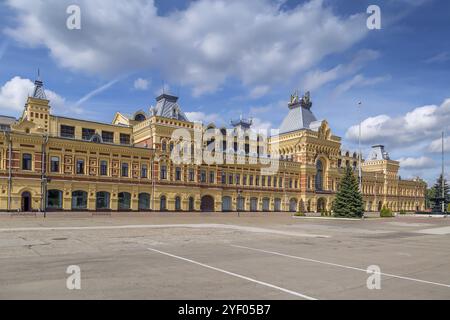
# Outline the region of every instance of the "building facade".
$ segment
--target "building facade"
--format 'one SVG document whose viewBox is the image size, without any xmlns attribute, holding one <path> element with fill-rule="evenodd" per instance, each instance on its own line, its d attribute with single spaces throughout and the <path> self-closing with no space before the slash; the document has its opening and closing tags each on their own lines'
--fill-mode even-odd
<svg viewBox="0 0 450 320">
<path fill-rule="evenodd" d="M 0 133 L 0 211 L 63 210 L 176 211 L 267 211 L 316 212 L 329 211 L 346 167 L 350 166 L 356 170 L 358 166 L 357 154 L 341 150 L 341 138 L 333 135 L 327 121 L 317 120 L 311 110 L 312 104 L 308 93 L 301 98 L 296 95 L 291 96 L 286 117 L 276 134 L 268 136 L 250 134 L 251 120 L 241 119 L 232 122 L 232 128 L 218 128 L 213 124 L 191 123 L 179 106 L 177 96 L 161 94 L 156 100 L 156 106 L 130 115 L 117 112 L 110 124 L 52 115 L 50 101 L 46 98 L 42 81 L 36 80 L 33 94 L 28 99 L 21 116 L 15 122 L 5 116 Z M 362 190 L 366 211 L 378 211 L 384 206 L 395 211 L 424 210 L 426 184 L 421 180 L 403 180 L 398 176 L 399 163 L 390 159 L 383 145 L 373 147 L 367 159 L 361 161 L 362 177 Z M 220 161 L 211 162 L 203 157 L 206 153 Z M 173 157 L 176 153 L 182 160 Z"/>
</svg>

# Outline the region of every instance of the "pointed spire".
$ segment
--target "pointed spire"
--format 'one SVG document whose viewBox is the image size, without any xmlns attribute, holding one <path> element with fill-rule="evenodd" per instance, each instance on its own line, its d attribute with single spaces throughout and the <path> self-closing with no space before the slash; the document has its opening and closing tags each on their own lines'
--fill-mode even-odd
<svg viewBox="0 0 450 320">
<path fill-rule="evenodd" d="M 32 97 L 38 99 L 47 100 L 47 99 L 43 85 L 43 82 L 41 81 L 40 74 L 40 70 L 38 67 L 38 71 L 37 78 L 34 83 L 35 85 Z"/>
</svg>

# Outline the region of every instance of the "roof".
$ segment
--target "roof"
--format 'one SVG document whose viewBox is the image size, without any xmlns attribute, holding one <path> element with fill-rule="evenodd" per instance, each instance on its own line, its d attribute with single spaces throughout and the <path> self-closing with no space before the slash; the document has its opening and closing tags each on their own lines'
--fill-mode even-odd
<svg viewBox="0 0 450 320">
<path fill-rule="evenodd" d="M 34 85 L 35 83 L 34 91 L 32 97 L 38 99 L 47 100 L 47 99 L 43 85 L 43 83 L 42 81 L 38 79 L 39 80 L 35 80 Z"/>
<path fill-rule="evenodd" d="M 157 103 L 155 107 L 150 109 L 151 116 L 153 115 L 184 121 L 189 121 L 185 114 L 182 111 L 180 107 L 177 102 L 178 101 L 178 97 L 172 95 L 166 94 L 162 94 L 156 98 Z"/>
<path fill-rule="evenodd" d="M 316 122 L 317 120 L 316 118 L 309 108 L 305 108 L 299 103 L 294 105 L 290 105 L 290 109 L 287 115 L 284 119 L 280 127 L 280 134 L 286 133 L 298 130 L 305 129 L 309 129 L 312 123 Z"/>
</svg>

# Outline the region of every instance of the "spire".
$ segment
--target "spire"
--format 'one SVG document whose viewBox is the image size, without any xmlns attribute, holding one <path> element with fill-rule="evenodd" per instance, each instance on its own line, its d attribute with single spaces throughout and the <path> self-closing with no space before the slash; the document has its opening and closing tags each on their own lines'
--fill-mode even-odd
<svg viewBox="0 0 450 320">
<path fill-rule="evenodd" d="M 37 99 L 46 100 L 48 100 L 47 99 L 43 85 L 43 82 L 41 81 L 40 74 L 40 69 L 38 69 L 38 73 L 37 78 L 34 83 L 35 85 L 32 97 Z"/>
</svg>

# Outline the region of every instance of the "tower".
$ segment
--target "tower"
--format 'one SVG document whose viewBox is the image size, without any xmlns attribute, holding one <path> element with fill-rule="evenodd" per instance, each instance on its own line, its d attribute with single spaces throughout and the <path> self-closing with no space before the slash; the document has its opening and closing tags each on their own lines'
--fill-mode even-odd
<svg viewBox="0 0 450 320">
<path fill-rule="evenodd" d="M 36 127 L 34 129 L 42 132 L 47 133 L 49 132 L 49 126 L 50 108 L 49 101 L 46 96 L 44 87 L 38 71 L 38 77 L 34 83 L 34 88 L 32 96 L 29 96 L 26 103 L 24 112 L 21 120 L 26 120 L 34 123 Z"/>
</svg>

